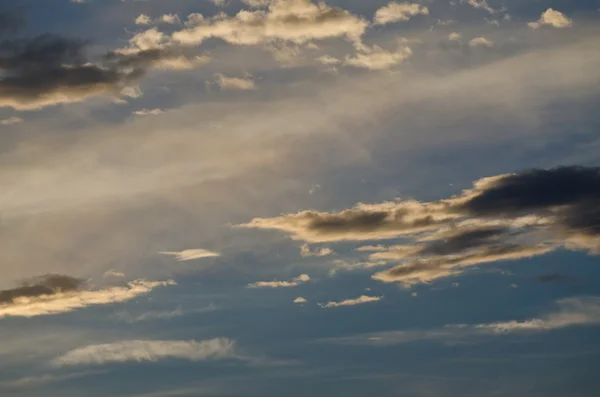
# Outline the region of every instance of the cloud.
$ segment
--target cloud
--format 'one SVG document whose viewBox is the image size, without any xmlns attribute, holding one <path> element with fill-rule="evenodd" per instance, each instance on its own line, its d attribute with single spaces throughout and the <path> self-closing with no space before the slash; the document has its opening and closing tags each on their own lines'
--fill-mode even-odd
<svg viewBox="0 0 600 397">
<path fill-rule="evenodd" d="M 111 269 L 111 270 L 106 271 L 103 276 L 105 278 L 124 278 L 125 276 L 125 274 L 121 272 L 116 271 Z"/>
<path fill-rule="evenodd" d="M 298 298 L 294 299 L 293 303 L 298 304 L 303 304 L 308 302 L 307 299 L 306 299 L 302 297 L 296 297 Z"/>
<path fill-rule="evenodd" d="M 503 11 L 504 10 L 495 9 L 489 5 L 488 1 L 486 0 L 467 0 L 467 3 L 472 6 L 479 9 L 482 9 L 492 14 Z M 466 0 L 461 0 L 462 3 Z"/>
<path fill-rule="evenodd" d="M 21 118 L 17 117 L 11 117 L 4 119 L 0 119 L 0 125 L 13 125 L 22 123 L 25 121 Z"/>
<path fill-rule="evenodd" d="M 473 341 L 478 339 L 511 334 L 524 334 L 546 332 L 567 327 L 593 325 L 600 324 L 600 297 L 580 297 L 578 298 L 568 298 L 557 301 L 558 310 L 541 317 L 523 321 L 511 321 L 481 324 L 451 324 L 440 328 L 425 330 L 404 330 L 380 332 L 345 337 L 335 338 L 324 340 L 336 343 L 381 346 L 385 346 L 409 343 L 419 341 L 438 341 L 447 343 L 460 342 L 466 340 Z"/>
<path fill-rule="evenodd" d="M 246 76 L 241 78 L 235 77 L 228 77 L 222 74 L 216 74 L 216 83 L 220 88 L 222 90 L 255 90 L 256 86 L 255 82 L 251 76 Z"/>
<path fill-rule="evenodd" d="M 310 277 L 306 274 L 301 274 L 301 275 L 292 279 L 292 281 L 264 281 L 248 284 L 248 288 L 284 288 L 295 287 L 303 283 L 310 281 Z"/>
<path fill-rule="evenodd" d="M 342 9 L 327 6 L 323 3 L 315 4 L 308 0 L 275 0 L 269 4 L 267 10 L 248 11 L 244 9 L 232 17 L 221 14 L 209 19 L 205 18 L 199 14 L 192 14 L 187 23 L 187 29 L 173 33 L 172 37 L 174 41 L 184 45 L 199 44 L 210 38 L 219 38 L 231 44 L 244 45 L 252 45 L 263 44 L 273 40 L 281 40 L 301 44 L 316 40 L 340 37 L 344 37 L 357 42 L 365 31 L 368 25 L 367 21 Z"/>
<path fill-rule="evenodd" d="M 219 257 L 221 253 L 213 252 L 208 250 L 202 249 L 187 249 L 189 250 L 178 251 L 180 252 L 174 251 L 160 251 L 159 254 L 166 255 L 175 256 L 178 261 L 186 261 L 199 259 L 213 257 Z"/>
<path fill-rule="evenodd" d="M 353 56 L 347 56 L 345 60 L 344 65 L 373 70 L 383 70 L 388 69 L 401 63 L 412 56 L 412 51 L 408 46 L 401 45 L 394 51 L 388 51 L 376 45 L 371 47 L 362 46 L 360 51 Z"/>
<path fill-rule="evenodd" d="M 145 14 L 140 14 L 135 20 L 135 24 L 140 25 L 148 25 L 152 23 L 152 18 Z"/>
<path fill-rule="evenodd" d="M 319 62 L 325 65 L 330 65 L 339 64 L 341 61 L 338 59 L 334 57 L 327 55 L 325 55 L 315 59 Z"/>
<path fill-rule="evenodd" d="M 484 37 L 476 37 L 478 38 L 474 38 L 469 41 L 469 46 L 472 47 L 482 47 L 480 46 L 489 47 L 493 47 L 494 43 L 490 40 Z"/>
<path fill-rule="evenodd" d="M 453 32 L 448 35 L 448 40 L 453 41 L 458 41 L 462 38 L 462 34 L 457 32 Z"/>
<path fill-rule="evenodd" d="M 158 340 L 133 340 L 86 346 L 72 350 L 63 355 L 56 358 L 52 361 L 52 365 L 57 367 L 87 365 L 101 365 L 113 363 L 136 362 L 155 362 L 162 359 L 182 359 L 192 361 L 218 360 L 236 358 L 235 349 L 235 342 L 226 338 L 217 338 L 209 340 L 197 341 L 192 340 L 186 341 Z"/>
<path fill-rule="evenodd" d="M 400 262 L 396 267 L 374 274 L 373 278 L 385 282 L 398 282 L 408 285 L 425 282 L 460 274 L 468 267 L 486 263 L 522 259 L 549 253 L 560 247 L 575 250 L 585 250 L 592 254 L 600 254 L 600 211 L 596 203 L 600 201 L 600 168 L 572 166 L 533 170 L 484 178 L 474 182 L 473 188 L 464 190 L 460 195 L 435 202 L 401 201 L 370 205 L 359 204 L 353 208 L 336 213 L 305 211 L 294 214 L 285 214 L 275 218 L 256 218 L 240 227 L 279 230 L 292 234 L 294 239 L 312 242 L 355 240 L 365 240 L 404 237 L 409 243 L 387 247 L 381 245 L 359 247 L 358 252 L 370 252 L 368 263 L 387 262 Z"/>
<path fill-rule="evenodd" d="M 118 95 L 123 88 L 139 77 L 142 73 L 141 69 L 125 70 L 113 65 L 98 65 L 87 61 L 84 52 L 87 43 L 80 40 L 73 40 L 50 34 L 45 34 L 30 38 L 7 40 L 0 43 L 0 71 L 4 75 L 0 82 L 0 107 L 10 107 L 20 110 L 30 110 L 63 103 L 78 102 L 90 97 L 100 95 Z"/>
<path fill-rule="evenodd" d="M 171 285 L 175 285 L 175 281 L 155 282 L 140 280 L 133 281 L 122 287 L 113 287 L 97 290 L 89 290 L 83 289 L 85 281 L 67 276 L 57 275 L 46 275 L 27 282 L 17 288 L 0 291 L 0 318 L 7 317 L 31 317 L 64 313 L 91 306 L 125 302 L 141 295 L 147 294 L 157 287 Z"/>
<path fill-rule="evenodd" d="M 140 110 L 135 111 L 131 114 L 141 116 L 147 116 L 151 115 L 155 116 L 158 115 L 163 114 L 166 112 L 165 111 L 159 108 L 149 109 L 145 108 Z"/>
<path fill-rule="evenodd" d="M 566 28 L 572 26 L 572 21 L 559 11 L 549 8 L 543 13 L 538 21 L 528 23 L 528 27 L 535 29 L 539 28 L 543 26 L 550 26 L 556 28 Z"/>
<path fill-rule="evenodd" d="M 354 299 L 349 299 L 338 302 L 331 301 L 326 304 L 319 304 L 323 308 L 329 308 L 347 306 L 353 306 L 368 303 L 380 301 L 384 297 L 376 297 L 363 295 L 359 297 Z"/>
<path fill-rule="evenodd" d="M 250 7 L 254 8 L 258 8 L 267 7 L 271 2 L 272 4 L 273 0 L 241 0 L 242 2 L 243 3 Z"/>
<path fill-rule="evenodd" d="M 301 256 L 306 257 L 322 257 L 331 255 L 335 253 L 332 249 L 325 247 L 312 251 L 311 250 L 308 244 L 305 244 L 301 246 Z"/>
<path fill-rule="evenodd" d="M 429 10 L 428 8 L 417 3 L 406 3 L 390 2 L 389 4 L 377 10 L 373 19 L 376 24 L 386 24 L 401 21 L 408 21 L 412 16 L 419 15 L 429 15 Z"/>
</svg>

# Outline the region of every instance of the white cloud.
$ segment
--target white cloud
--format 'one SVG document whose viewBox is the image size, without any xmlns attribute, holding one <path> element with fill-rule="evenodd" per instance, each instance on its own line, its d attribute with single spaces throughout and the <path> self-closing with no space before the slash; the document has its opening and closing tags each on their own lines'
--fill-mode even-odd
<svg viewBox="0 0 600 397">
<path fill-rule="evenodd" d="M 353 56 L 347 56 L 345 60 L 345 65 L 373 70 L 383 70 L 388 69 L 401 63 L 412 56 L 412 50 L 406 46 L 400 46 L 396 51 L 389 51 L 375 45 L 370 48 L 362 46 L 362 49 Z"/>
<path fill-rule="evenodd" d="M 63 355 L 56 358 L 51 363 L 57 367 L 83 365 L 99 365 L 123 362 L 155 362 L 162 359 L 183 359 L 191 361 L 200 361 L 236 358 L 235 349 L 235 342 L 226 338 L 216 338 L 211 340 L 197 341 L 192 340 L 186 341 L 156 340 L 133 340 L 86 346 L 72 350 Z"/>
<path fill-rule="evenodd" d="M 145 14 L 140 14 L 135 20 L 135 24 L 140 25 L 148 25 L 152 23 L 152 18 Z"/>
<path fill-rule="evenodd" d="M 489 5 L 487 0 L 468 0 L 467 3 L 472 6 L 479 9 L 482 9 L 492 14 L 502 11 L 502 10 L 495 9 L 493 8 Z M 461 0 L 462 3 L 465 0 Z"/>
<path fill-rule="evenodd" d="M 74 311 L 74 310 L 91 306 L 124 302 L 133 299 L 138 296 L 147 294 L 157 287 L 177 284 L 171 280 L 163 282 L 154 282 L 142 280 L 137 280 L 128 283 L 125 287 L 113 287 L 101 290 L 91 290 L 60 292 L 49 295 L 41 295 L 33 297 L 28 297 L 24 296 L 16 298 L 12 302 L 0 305 L 0 318 L 12 316 L 25 317 L 30 317 L 63 313 Z"/>
<path fill-rule="evenodd" d="M 253 283 L 248 285 L 248 288 L 284 288 L 295 287 L 303 283 L 310 281 L 310 277 L 306 274 L 301 274 L 301 275 L 292 279 L 292 281 L 264 281 Z"/>
<path fill-rule="evenodd" d="M 125 274 L 121 272 L 117 271 L 111 269 L 111 270 L 106 271 L 103 276 L 105 278 L 124 278 L 125 276 Z"/>
<path fill-rule="evenodd" d="M 241 0 L 242 2 L 243 3 L 252 8 L 259 8 L 266 7 L 271 3 L 274 1 L 272 0 Z"/>
<path fill-rule="evenodd" d="M 326 304 L 320 304 L 320 306 L 324 308 L 328 308 L 346 306 L 351 306 L 363 304 L 367 303 L 380 301 L 384 297 L 374 297 L 363 295 L 359 297 L 354 299 L 349 299 L 338 302 L 331 301 Z"/>
<path fill-rule="evenodd" d="M 218 253 L 203 249 L 186 249 L 188 250 L 176 251 L 160 251 L 159 254 L 166 255 L 175 256 L 178 261 L 186 261 L 204 258 L 215 257 L 219 257 L 221 253 Z"/>
<path fill-rule="evenodd" d="M 331 255 L 335 253 L 332 249 L 326 247 L 312 251 L 309 246 L 308 244 L 303 244 L 300 249 L 301 249 L 301 256 L 306 257 L 322 257 Z"/>
<path fill-rule="evenodd" d="M 325 65 L 332 65 L 337 64 L 341 62 L 340 60 L 334 57 L 327 55 L 325 55 L 315 59 L 319 62 Z"/>
<path fill-rule="evenodd" d="M 21 118 L 17 117 L 8 117 L 10 118 L 0 120 L 0 125 L 13 125 L 22 123 L 25 121 Z"/>
<path fill-rule="evenodd" d="M 179 16 L 176 14 L 163 14 L 159 19 L 161 22 L 169 24 L 180 24 L 181 22 Z"/>
<path fill-rule="evenodd" d="M 161 109 L 158 108 L 150 109 L 145 108 L 140 110 L 132 112 L 133 115 L 142 116 L 147 116 L 152 115 L 154 116 L 159 115 L 165 113 L 165 111 Z"/>
<path fill-rule="evenodd" d="M 462 35 L 462 34 L 457 32 L 453 32 L 448 35 L 448 40 L 453 41 L 459 41 L 461 39 Z"/>
<path fill-rule="evenodd" d="M 555 28 L 564 28 L 572 26 L 572 20 L 566 17 L 562 12 L 549 8 L 543 13 L 538 21 L 528 23 L 528 27 L 535 29 L 539 28 L 542 26 L 551 26 Z"/>
<path fill-rule="evenodd" d="M 428 8 L 417 3 L 410 3 L 406 2 L 402 3 L 392 2 L 387 5 L 377 10 L 374 17 L 374 22 L 377 24 L 384 24 L 401 21 L 408 21 L 412 16 L 419 15 L 429 15 L 429 10 Z"/>
<path fill-rule="evenodd" d="M 275 40 L 281 40 L 301 44 L 316 40 L 338 37 L 345 37 L 356 42 L 360 40 L 368 25 L 367 21 L 343 9 L 330 7 L 323 3 L 315 4 L 308 0 L 280 0 L 270 3 L 267 10 L 248 11 L 244 9 L 232 17 L 220 14 L 210 19 L 205 18 L 199 14 L 192 14 L 186 23 L 189 28 L 175 33 L 171 36 L 175 41 L 185 45 L 198 44 L 211 37 L 219 38 L 231 44 L 244 45 L 251 45 L 262 44 Z"/>
<path fill-rule="evenodd" d="M 306 299 L 302 297 L 297 297 L 293 302 L 293 303 L 298 304 L 303 304 L 308 302 L 307 299 Z"/>
<path fill-rule="evenodd" d="M 216 84 L 223 90 L 252 90 L 256 88 L 255 82 L 251 76 L 246 76 L 241 78 L 237 77 L 228 77 L 222 74 L 216 74 Z"/>
<path fill-rule="evenodd" d="M 490 40 L 484 37 L 476 37 L 478 38 L 474 38 L 469 41 L 469 46 L 472 47 L 477 47 L 481 46 L 488 47 L 492 47 L 494 43 Z"/>
</svg>

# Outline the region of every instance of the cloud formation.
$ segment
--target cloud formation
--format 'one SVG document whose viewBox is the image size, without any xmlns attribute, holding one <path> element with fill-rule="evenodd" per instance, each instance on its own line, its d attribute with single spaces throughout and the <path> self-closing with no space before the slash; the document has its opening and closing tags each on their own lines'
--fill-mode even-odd
<svg viewBox="0 0 600 397">
<path fill-rule="evenodd" d="M 319 249 L 313 250 L 311 250 L 309 245 L 308 244 L 304 244 L 300 247 L 301 251 L 301 256 L 306 257 L 322 257 L 331 255 L 335 253 L 332 249 L 325 247 Z"/>
<path fill-rule="evenodd" d="M 134 362 L 155 362 L 162 359 L 182 359 L 192 361 L 218 360 L 222 359 L 235 358 L 235 341 L 225 338 L 216 338 L 211 340 L 197 341 L 192 340 L 186 341 L 156 340 L 133 340 L 86 346 L 72 350 L 63 355 L 56 358 L 51 363 L 57 367 L 81 365 L 101 365 L 113 363 Z"/>
<path fill-rule="evenodd" d="M 429 10 L 428 8 L 417 3 L 410 3 L 406 2 L 402 3 L 394 2 L 390 2 L 389 4 L 377 10 L 374 16 L 374 23 L 379 24 L 386 24 L 394 22 L 405 21 L 409 20 L 412 16 L 419 15 L 429 15 Z"/>
<path fill-rule="evenodd" d="M 186 29 L 173 33 L 172 37 L 174 41 L 184 45 L 199 44 L 210 38 L 219 38 L 231 44 L 242 45 L 251 45 L 262 44 L 275 40 L 281 40 L 301 44 L 314 40 L 320 40 L 330 38 L 345 37 L 353 41 L 359 41 L 368 26 L 368 22 L 362 18 L 340 8 L 330 7 L 323 3 L 316 4 L 308 0 L 274 0 L 268 4 L 268 9 L 252 11 L 243 10 L 231 18 L 223 13 L 209 19 L 200 14 L 193 14 L 188 17 Z"/>
<path fill-rule="evenodd" d="M 482 47 L 480 46 L 487 47 L 493 47 L 493 42 L 490 40 L 484 37 L 476 37 L 478 38 L 474 38 L 469 41 L 469 46 L 472 47 Z"/>
<path fill-rule="evenodd" d="M 331 301 L 325 304 L 318 304 L 323 308 L 329 308 L 347 306 L 353 306 L 368 303 L 380 301 L 384 297 L 369 296 L 363 295 L 359 297 L 352 299 L 347 299 L 339 302 Z"/>
<path fill-rule="evenodd" d="M 254 283 L 248 284 L 248 288 L 284 288 L 295 287 L 303 283 L 310 281 L 309 275 L 305 274 L 301 274 L 301 275 L 292 279 L 292 281 L 262 281 Z"/>
<path fill-rule="evenodd" d="M 412 50 L 408 47 L 402 44 L 395 50 L 390 52 L 376 45 L 371 47 L 361 46 L 358 52 L 352 56 L 346 56 L 344 65 L 372 70 L 385 70 L 400 64 L 412 56 Z"/>
<path fill-rule="evenodd" d="M 125 302 L 141 295 L 147 294 L 157 287 L 171 285 L 175 285 L 175 281 L 155 282 L 140 280 L 132 281 L 125 286 L 94 290 L 84 289 L 85 285 L 84 280 L 61 275 L 47 275 L 27 281 L 17 288 L 0 291 L 0 318 L 9 317 L 31 317 L 64 313 L 91 306 Z"/>
<path fill-rule="evenodd" d="M 528 23 L 528 26 L 533 29 L 537 29 L 543 26 L 550 26 L 556 28 L 566 28 L 572 26 L 572 21 L 559 11 L 549 8 L 543 13 L 538 21 Z"/>
<path fill-rule="evenodd" d="M 527 258 L 548 253 L 560 247 L 575 250 L 585 250 L 592 254 L 600 254 L 600 211 L 596 203 L 600 201 L 600 168 L 569 166 L 545 170 L 539 169 L 484 178 L 474 182 L 473 188 L 465 190 L 460 195 L 436 202 L 400 201 L 369 205 L 359 204 L 354 208 L 335 213 L 304 211 L 294 214 L 285 214 L 275 218 L 257 218 L 241 226 L 246 228 L 273 229 L 291 233 L 293 238 L 310 242 L 357 240 L 369 240 L 402 237 L 412 242 L 403 245 L 366 247 L 359 248 L 360 252 L 373 252 L 368 256 L 371 262 L 383 261 L 400 262 L 397 266 L 373 275 L 375 279 L 385 282 L 398 282 L 408 285 L 460 274 L 468 267 L 479 264 Z"/>
<path fill-rule="evenodd" d="M 451 324 L 440 328 L 425 330 L 403 330 L 372 333 L 326 340 L 334 343 L 383 346 L 402 344 L 420 341 L 458 342 L 468 340 L 512 334 L 523 334 L 545 332 L 568 327 L 595 325 L 600 324 L 600 297 L 574 297 L 557 301 L 558 309 L 541 317 L 523 321 L 510 321 L 480 324 Z"/>
<path fill-rule="evenodd" d="M 199 259 L 213 257 L 219 257 L 220 253 L 215 252 L 203 249 L 186 249 L 188 250 L 176 251 L 160 251 L 159 254 L 173 256 L 179 261 L 186 261 Z"/>
<path fill-rule="evenodd" d="M 5 126 L 9 125 L 13 125 L 22 123 L 25 121 L 21 118 L 17 117 L 11 117 L 4 119 L 0 119 L 0 125 L 5 125 Z"/>
<path fill-rule="evenodd" d="M 228 77 L 220 73 L 215 75 L 216 79 L 216 83 L 221 90 L 234 90 L 239 91 L 252 90 L 256 89 L 256 85 L 254 80 L 252 76 L 238 77 Z"/>
</svg>

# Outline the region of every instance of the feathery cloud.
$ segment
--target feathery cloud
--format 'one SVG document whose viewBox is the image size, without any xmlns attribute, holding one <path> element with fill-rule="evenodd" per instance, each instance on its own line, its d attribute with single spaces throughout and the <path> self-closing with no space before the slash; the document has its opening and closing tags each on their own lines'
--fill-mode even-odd
<svg viewBox="0 0 600 397">
<path fill-rule="evenodd" d="M 284 288 L 295 287 L 303 283 L 310 281 L 310 277 L 306 274 L 301 274 L 301 275 L 292 279 L 292 281 L 262 281 L 248 284 L 248 288 Z"/>
<path fill-rule="evenodd" d="M 205 258 L 215 257 L 219 257 L 221 253 L 213 252 L 208 250 L 202 249 L 186 249 L 188 250 L 176 251 L 160 251 L 159 254 L 172 256 L 176 257 L 177 261 L 186 261 Z"/>
<path fill-rule="evenodd" d="M 352 299 L 348 299 L 338 302 L 332 301 L 325 304 L 319 304 L 323 308 L 329 308 L 347 306 L 353 306 L 368 303 L 380 301 L 384 297 L 379 297 L 362 295 L 360 297 Z"/>
<path fill-rule="evenodd" d="M 83 365 L 101 365 L 113 363 L 134 362 L 155 362 L 162 359 L 182 359 L 192 361 L 218 360 L 236 358 L 234 341 L 226 338 L 217 338 L 209 340 L 197 341 L 192 340 L 186 341 L 160 340 L 130 340 L 105 344 L 91 345 L 72 350 L 54 359 L 51 363 L 57 367 Z"/>
</svg>

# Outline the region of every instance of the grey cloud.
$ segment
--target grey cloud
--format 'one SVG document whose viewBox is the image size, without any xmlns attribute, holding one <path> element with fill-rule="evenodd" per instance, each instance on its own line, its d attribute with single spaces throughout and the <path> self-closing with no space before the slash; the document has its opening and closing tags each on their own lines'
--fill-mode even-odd
<svg viewBox="0 0 600 397">
<path fill-rule="evenodd" d="M 50 34 L 44 34 L 35 37 L 6 40 L 0 43 L 0 70 L 4 76 L 0 79 L 0 107 L 6 106 L 18 109 L 35 109 L 60 103 L 79 101 L 91 96 L 111 93 L 115 95 L 125 86 L 140 75 L 139 70 L 126 71 L 105 65 L 90 64 L 86 59 L 85 50 L 88 43 L 82 40 L 70 39 Z"/>
<path fill-rule="evenodd" d="M 44 295 L 51 295 L 63 292 L 77 291 L 85 282 L 85 280 L 64 275 L 54 274 L 43 275 L 23 282 L 21 286 L 14 288 L 0 291 L 0 304 L 4 304 L 11 303 L 20 298 L 29 298 L 38 297 Z"/>
</svg>

